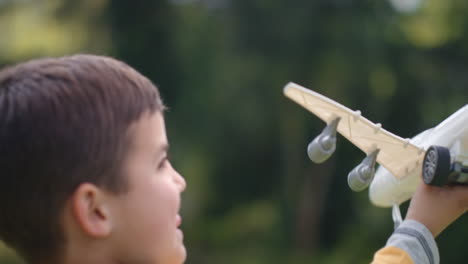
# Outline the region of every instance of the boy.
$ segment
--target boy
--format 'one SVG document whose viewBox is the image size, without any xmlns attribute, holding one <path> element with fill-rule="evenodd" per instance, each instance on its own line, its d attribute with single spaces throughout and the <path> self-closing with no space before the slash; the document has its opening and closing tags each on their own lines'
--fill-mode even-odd
<svg viewBox="0 0 468 264">
<path fill-rule="evenodd" d="M 64 58 L 35 60 L 6 69 L 0 72 L 0 183 L 0 238 L 32 264 L 60 264 L 153 263 L 176 264 L 183 263 L 186 255 L 180 230 L 181 218 L 178 213 L 180 205 L 180 193 L 185 189 L 185 180 L 172 168 L 167 156 L 168 146 L 163 117 L 164 107 L 156 87 L 147 79 L 125 64 L 110 58 L 87 55 L 78 55 Z"/>
<path fill-rule="evenodd" d="M 179 264 L 184 262 L 186 254 L 180 229 L 181 218 L 178 214 L 181 193 L 185 188 L 185 181 L 172 167 L 167 157 L 168 145 L 163 116 L 164 107 L 156 87 L 147 79 L 125 64 L 110 58 L 87 55 L 78 55 L 64 58 L 35 60 L 0 71 L 0 164 L 2 171 L 0 175 L 0 238 L 16 250 L 31 264 L 113 264 L 144 264 L 148 263 Z M 467 188 L 455 187 L 451 190 L 421 186 L 412 201 L 403 227 L 411 231 L 410 235 L 395 233 L 389 240 L 388 246 L 376 254 L 374 263 L 409 263 L 420 260 L 416 257 L 423 254 L 423 261 L 432 259 L 430 254 L 438 254 L 433 238 L 466 210 L 468 202 Z M 427 252 L 424 243 L 433 245 Z"/>
</svg>

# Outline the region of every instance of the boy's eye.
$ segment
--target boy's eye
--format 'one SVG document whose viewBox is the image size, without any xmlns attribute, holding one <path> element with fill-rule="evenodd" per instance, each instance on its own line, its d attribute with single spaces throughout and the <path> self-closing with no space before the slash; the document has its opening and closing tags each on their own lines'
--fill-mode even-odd
<svg viewBox="0 0 468 264">
<path fill-rule="evenodd" d="M 167 156 L 165 157 L 161 160 L 161 161 L 158 166 L 158 169 L 161 169 L 165 167 L 169 162 L 169 158 Z"/>
</svg>

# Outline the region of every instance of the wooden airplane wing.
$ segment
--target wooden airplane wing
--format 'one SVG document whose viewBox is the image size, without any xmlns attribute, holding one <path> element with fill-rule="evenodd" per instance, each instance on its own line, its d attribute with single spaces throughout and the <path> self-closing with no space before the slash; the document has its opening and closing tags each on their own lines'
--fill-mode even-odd
<svg viewBox="0 0 468 264">
<path fill-rule="evenodd" d="M 339 116 L 340 120 L 337 129 L 339 133 L 367 154 L 369 154 L 376 149 L 380 150 L 377 158 L 377 162 L 393 174 L 396 178 L 401 179 L 414 170 L 421 170 L 424 150 L 410 143 L 409 139 L 404 139 L 393 134 L 382 128 L 380 124 L 376 124 L 361 116 L 361 112 L 352 110 L 320 94 L 305 88 L 295 83 L 289 83 L 284 88 L 284 94 L 289 98 L 302 106 L 327 123 L 327 124 Z"/>
</svg>

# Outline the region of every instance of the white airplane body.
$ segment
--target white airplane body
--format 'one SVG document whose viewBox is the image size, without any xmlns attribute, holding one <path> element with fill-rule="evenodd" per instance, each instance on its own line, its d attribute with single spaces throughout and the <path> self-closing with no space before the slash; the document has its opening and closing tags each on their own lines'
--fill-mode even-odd
<svg viewBox="0 0 468 264">
<path fill-rule="evenodd" d="M 435 145 L 445 147 L 449 149 L 452 163 L 458 162 L 465 166 L 468 166 L 468 105 L 465 105 L 446 119 L 441 123 L 435 127 L 422 132 L 410 140 L 411 143 L 426 150 L 431 146 Z M 396 179 L 385 167 L 381 166 L 377 171 L 374 179 L 369 188 L 369 196 L 373 204 L 382 207 L 389 207 L 395 204 L 399 204 L 411 198 L 421 180 L 421 169 L 417 171 L 410 173 L 401 179 Z M 461 177 L 468 177 L 465 174 Z"/>
<path fill-rule="evenodd" d="M 387 207 L 398 205 L 407 200 L 413 195 L 417 186 L 420 182 L 422 173 L 425 183 L 439 185 L 450 183 L 457 183 L 464 184 L 468 183 L 468 105 L 464 106 L 444 121 L 434 128 L 426 130 L 412 139 L 404 139 L 385 130 L 380 124 L 376 124 L 361 116 L 361 112 L 352 110 L 320 94 L 293 83 L 288 83 L 284 89 L 284 94 L 326 122 L 327 126 L 321 134 L 308 145 L 308 156 L 317 163 L 321 163 L 329 157 L 335 149 L 335 135 L 337 131 L 368 155 L 364 161 L 348 174 L 348 183 L 353 190 L 359 191 L 365 189 L 370 183 L 369 194 L 371 202 L 376 206 Z M 374 167 L 376 162 L 381 165 L 376 173 Z"/>
</svg>

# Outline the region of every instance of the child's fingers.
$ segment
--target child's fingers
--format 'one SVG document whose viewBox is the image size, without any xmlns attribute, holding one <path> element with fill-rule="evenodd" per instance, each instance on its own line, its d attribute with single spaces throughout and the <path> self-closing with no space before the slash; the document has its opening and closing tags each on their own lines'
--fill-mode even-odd
<svg viewBox="0 0 468 264">
<path fill-rule="evenodd" d="M 446 186 L 442 187 L 432 186 L 424 184 L 420 184 L 417 189 L 415 194 L 412 199 L 407 214 L 406 218 L 418 221 L 426 226 L 432 233 L 435 237 L 443 231 L 450 224 L 467 211 L 468 207 L 468 186 Z"/>
</svg>

